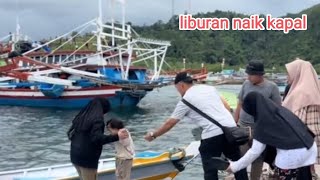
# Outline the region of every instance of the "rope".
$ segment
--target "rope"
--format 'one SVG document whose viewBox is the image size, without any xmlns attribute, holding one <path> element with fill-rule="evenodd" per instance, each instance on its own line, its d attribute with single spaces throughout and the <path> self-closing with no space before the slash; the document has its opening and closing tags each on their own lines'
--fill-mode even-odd
<svg viewBox="0 0 320 180">
<path fill-rule="evenodd" d="M 191 162 L 201 154 L 199 153 L 193 157 L 189 160 L 187 162 L 184 166 L 185 167 L 190 164 L 193 164 Z M 195 162 L 194 164 L 196 164 Z M 198 163 L 197 165 L 199 165 Z M 202 165 L 202 164 L 201 163 L 201 165 Z"/>
</svg>

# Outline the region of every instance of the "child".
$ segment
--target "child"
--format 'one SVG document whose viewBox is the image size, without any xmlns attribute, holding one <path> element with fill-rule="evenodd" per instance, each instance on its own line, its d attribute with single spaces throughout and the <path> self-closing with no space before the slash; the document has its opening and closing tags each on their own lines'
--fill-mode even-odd
<svg viewBox="0 0 320 180">
<path fill-rule="evenodd" d="M 133 158 L 134 156 L 134 148 L 133 141 L 129 132 L 128 133 L 129 137 L 125 139 L 115 142 L 116 156 L 116 174 L 117 180 L 130 180 L 131 171 Z M 124 125 L 122 121 L 115 119 L 110 119 L 106 124 L 107 129 L 112 133 L 110 134 L 118 134 L 119 130 L 124 128 Z"/>
</svg>

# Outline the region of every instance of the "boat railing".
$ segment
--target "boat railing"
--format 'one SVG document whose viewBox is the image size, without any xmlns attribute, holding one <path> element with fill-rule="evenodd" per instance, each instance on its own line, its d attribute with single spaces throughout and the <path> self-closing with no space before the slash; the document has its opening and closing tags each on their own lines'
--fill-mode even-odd
<svg viewBox="0 0 320 180">
<path fill-rule="evenodd" d="M 23 57 L 31 57 L 33 62 L 29 61 L 20 61 L 18 67 L 31 66 L 30 72 L 35 71 L 32 65 L 35 60 L 42 65 L 51 69 L 58 69 L 65 73 L 63 66 L 71 66 L 78 63 L 85 64 L 93 64 L 88 62 L 88 58 L 99 65 L 104 66 L 118 64 L 121 71 L 121 76 L 122 80 L 129 80 L 129 70 L 132 64 L 143 62 L 149 67 L 147 60 L 153 61 L 153 68 L 154 72 L 150 82 L 147 82 L 148 85 L 153 84 L 158 80 L 164 64 L 168 64 L 165 59 L 167 48 L 172 44 L 168 41 L 165 41 L 143 38 L 127 24 L 126 25 L 124 20 L 121 24 L 117 23 L 112 19 L 110 23 L 102 24 L 102 7 L 99 3 L 99 17 L 98 17 L 87 22 L 58 37 L 38 45 L 32 49 L 22 53 Z M 77 37 L 89 30 L 92 26 L 96 27 L 96 30 L 91 32 L 89 37 L 85 36 L 84 41 L 81 41 L 81 45 L 77 45 L 73 51 L 63 55 L 59 55 L 59 52 L 64 50 L 62 48 L 71 42 L 75 41 Z M 96 49 L 93 53 L 89 53 L 84 55 L 80 54 L 82 50 L 88 43 L 92 43 L 96 38 Z M 92 76 L 86 74 L 84 70 L 78 70 L 76 74 L 80 74 L 85 77 Z M 59 64 L 61 67 L 50 66 L 54 64 Z M 63 39 L 68 38 L 67 41 Z M 36 55 L 40 53 L 41 55 Z"/>
<path fill-rule="evenodd" d="M 11 34 L 7 35 L 3 37 L 0 38 L 0 43 L 10 38 L 11 36 Z"/>
<path fill-rule="evenodd" d="M 165 46 L 171 46 L 171 45 L 170 41 L 164 41 L 152 39 L 144 38 L 139 37 L 139 38 L 136 39 L 137 41 L 150 44 Z"/>
<path fill-rule="evenodd" d="M 79 26 L 64 34 L 56 38 L 34 48 L 24 53 L 23 54 L 23 55 L 27 55 L 32 52 L 34 52 L 40 48 L 42 48 L 46 46 L 48 46 L 53 43 L 63 38 L 65 38 L 67 37 L 74 32 L 80 30 L 79 32 L 72 36 L 65 42 L 52 51 L 47 55 L 50 55 L 57 51 L 58 50 L 63 46 L 67 44 L 68 42 L 72 41 L 75 37 L 79 36 L 80 32 L 82 32 L 88 28 L 92 25 L 92 23 L 96 21 L 96 19 L 94 19 L 87 22 L 86 23 Z"/>
<path fill-rule="evenodd" d="M 147 81 L 144 83 L 136 83 L 129 81 L 122 81 L 118 80 L 118 84 L 117 82 L 111 82 L 104 78 L 103 79 L 99 78 L 87 77 L 83 77 L 85 78 L 92 82 L 103 85 L 109 85 L 116 86 L 120 88 L 122 88 L 134 90 L 150 89 L 159 88 L 167 85 L 169 84 L 161 82 L 155 81 Z M 121 82 L 123 83 L 120 83 Z"/>
</svg>

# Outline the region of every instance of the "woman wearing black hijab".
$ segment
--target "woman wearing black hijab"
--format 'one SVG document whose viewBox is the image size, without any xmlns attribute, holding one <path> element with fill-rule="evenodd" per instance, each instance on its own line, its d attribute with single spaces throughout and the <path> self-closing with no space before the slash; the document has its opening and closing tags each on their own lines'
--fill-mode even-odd
<svg viewBox="0 0 320 180">
<path fill-rule="evenodd" d="M 104 121 L 104 114 L 110 111 L 110 104 L 108 100 L 104 98 L 96 98 L 89 102 L 87 106 L 82 109 L 76 116 L 72 122 L 72 126 L 70 128 L 68 132 L 68 136 L 71 141 L 71 149 L 70 153 L 71 161 L 77 170 L 82 180 L 95 180 L 97 175 L 97 171 L 98 163 L 102 150 L 103 145 L 109 143 L 114 142 L 119 140 L 119 136 L 122 139 L 126 138 L 128 135 L 125 130 L 119 131 L 119 135 L 104 135 L 105 124 Z"/>
<path fill-rule="evenodd" d="M 274 103 L 257 92 L 250 92 L 245 98 L 243 104 L 243 110 L 254 117 L 255 122 L 253 140 L 253 144 L 251 148 L 242 158 L 235 162 L 231 162 L 227 171 L 236 172 L 246 167 L 250 164 L 265 150 L 266 146 L 275 148 L 277 153 L 275 159 L 276 173 L 279 177 L 279 179 L 288 180 L 295 178 L 306 180 L 311 179 L 310 168 L 306 167 L 315 163 L 317 155 L 317 147 L 312 134 L 297 116 L 287 109 Z"/>
</svg>

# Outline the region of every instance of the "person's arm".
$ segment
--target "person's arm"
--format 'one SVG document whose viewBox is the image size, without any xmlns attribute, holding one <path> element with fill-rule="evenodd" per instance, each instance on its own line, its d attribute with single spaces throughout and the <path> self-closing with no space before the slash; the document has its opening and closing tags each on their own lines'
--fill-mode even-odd
<svg viewBox="0 0 320 180">
<path fill-rule="evenodd" d="M 223 97 L 220 97 L 221 101 L 223 102 L 224 106 L 227 110 L 231 112 L 231 108 L 227 102 Z"/>
<path fill-rule="evenodd" d="M 233 162 L 230 162 L 230 165 L 228 169 L 227 170 L 232 172 L 234 173 L 239 171 L 245 168 L 250 165 L 253 161 L 259 157 L 266 147 L 266 145 L 254 139 L 253 138 L 253 143 L 251 148 L 247 151 L 245 155 L 237 161 Z"/>
<path fill-rule="evenodd" d="M 190 108 L 181 101 L 177 104 L 177 105 L 175 109 L 170 118 L 166 120 L 164 124 L 158 129 L 153 132 L 147 133 L 145 137 L 145 140 L 150 141 L 154 140 L 155 138 L 160 136 L 164 134 L 174 127 L 179 121 L 181 119 L 185 116 L 190 109 Z"/>
<path fill-rule="evenodd" d="M 146 134 L 145 138 L 147 141 L 151 141 L 160 136 L 166 133 L 176 125 L 179 121 L 179 120 L 171 118 L 167 119 L 165 123 L 158 129 L 155 131 L 151 133 L 147 133 L 147 136 Z"/>
<path fill-rule="evenodd" d="M 238 123 L 240 116 L 240 112 L 242 108 L 242 103 L 239 99 L 238 102 L 236 109 L 234 113 L 234 118 L 236 122 L 237 123 Z"/>
<path fill-rule="evenodd" d="M 240 115 L 242 108 L 242 101 L 240 100 L 238 100 L 237 106 L 235 111 L 234 114 L 234 118 L 236 122 L 237 124 L 240 119 Z"/>
<path fill-rule="evenodd" d="M 245 86 L 247 81 L 245 81 L 242 86 L 238 96 L 238 101 L 236 109 L 234 113 L 234 118 L 236 122 L 237 123 L 238 123 L 240 116 L 240 112 L 242 108 L 242 102 L 244 98 L 244 92 Z"/>
<path fill-rule="evenodd" d="M 280 105 L 282 104 L 282 101 L 280 92 L 278 86 L 275 85 L 272 90 L 271 100 L 277 104 Z"/>
<path fill-rule="evenodd" d="M 90 134 L 90 138 L 93 143 L 96 144 L 103 145 L 109 143 L 114 142 L 119 140 L 119 136 L 117 135 L 105 135 L 104 132 L 104 124 L 103 120 L 96 120 L 92 126 Z"/>
</svg>

